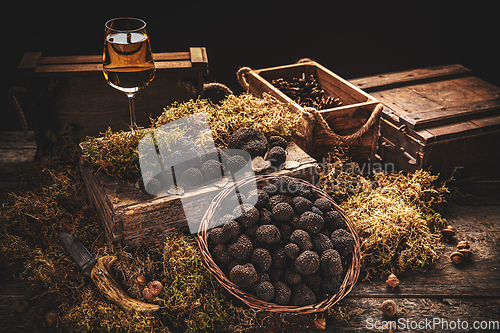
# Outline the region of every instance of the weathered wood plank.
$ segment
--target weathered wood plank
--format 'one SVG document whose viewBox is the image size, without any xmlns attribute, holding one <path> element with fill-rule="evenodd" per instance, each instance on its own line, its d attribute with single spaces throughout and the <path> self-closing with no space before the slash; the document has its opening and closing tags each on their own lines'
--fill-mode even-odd
<svg viewBox="0 0 500 333">
<path fill-rule="evenodd" d="M 500 299 L 483 299 L 443 298 L 436 297 L 428 298 L 399 298 L 395 299 L 398 306 L 398 313 L 393 317 L 384 316 L 380 310 L 380 306 L 384 299 L 370 298 L 353 298 L 347 297 L 337 304 L 349 307 L 350 318 L 346 321 L 333 318 L 327 318 L 327 328 L 324 332 L 381 332 L 383 323 L 389 321 L 395 321 L 397 325 L 397 332 L 413 332 L 417 331 L 428 332 L 448 332 L 452 331 L 463 332 L 474 331 L 496 332 L 500 331 L 499 325 L 500 309 Z M 473 326 L 477 326 L 475 331 Z"/>
<path fill-rule="evenodd" d="M 435 66 L 405 71 L 383 74 L 376 76 L 365 77 L 349 80 L 353 84 L 367 92 L 371 92 L 385 90 L 410 85 L 419 84 L 459 77 L 463 77 L 472 75 L 472 71 L 461 65 L 455 64 L 453 65 L 449 65 Z"/>
<path fill-rule="evenodd" d="M 398 298 L 424 298 L 433 297 L 446 298 L 450 297 L 465 298 L 500 298 L 500 239 L 500 206 L 458 206 L 451 207 L 445 212 L 445 216 L 451 225 L 456 229 L 458 240 L 465 240 L 469 242 L 473 253 L 471 261 L 459 266 L 454 265 L 448 257 L 456 248 L 456 243 L 445 243 L 440 257 L 434 266 L 425 272 L 412 272 L 398 276 L 401 282 L 399 286 L 393 290 L 385 285 L 385 279 L 375 278 L 370 281 L 359 281 L 347 297 Z"/>
</svg>

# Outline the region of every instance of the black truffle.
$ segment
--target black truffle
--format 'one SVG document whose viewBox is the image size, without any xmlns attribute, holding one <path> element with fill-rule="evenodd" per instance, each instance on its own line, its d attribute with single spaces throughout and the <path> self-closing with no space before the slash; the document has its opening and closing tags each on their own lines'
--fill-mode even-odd
<svg viewBox="0 0 500 333">
<path fill-rule="evenodd" d="M 298 229 L 293 231 L 290 237 L 290 242 L 293 243 L 297 244 L 302 251 L 309 250 L 313 249 L 314 246 L 310 236 L 309 233 L 304 230 L 300 229 Z"/>
<path fill-rule="evenodd" d="M 280 136 L 271 136 L 268 141 L 269 143 L 269 147 L 271 148 L 277 146 L 278 146 L 286 150 L 287 146 L 287 140 L 284 138 Z"/>
<path fill-rule="evenodd" d="M 146 192 L 149 194 L 153 195 L 157 195 L 160 191 L 162 186 L 161 185 L 161 181 L 154 177 L 150 179 L 149 180 L 145 187 Z"/>
<path fill-rule="evenodd" d="M 225 242 L 225 240 L 222 233 L 222 229 L 221 227 L 217 227 L 212 229 L 208 232 L 207 238 L 209 245 L 216 245 L 221 244 Z"/>
<path fill-rule="evenodd" d="M 256 191 L 253 191 L 249 193 L 247 198 L 246 201 L 250 204 L 254 205 L 256 208 L 260 209 L 266 207 L 267 204 L 269 200 L 269 196 L 267 192 L 261 189 L 257 189 Z"/>
<path fill-rule="evenodd" d="M 240 128 L 233 133 L 229 139 L 228 148 L 233 149 L 240 149 L 245 151 L 249 153 L 252 159 L 257 156 L 264 156 L 267 151 L 268 147 L 268 141 L 263 132 L 257 129 L 251 128 Z"/>
<path fill-rule="evenodd" d="M 313 273 L 315 274 L 307 275 L 303 276 L 303 281 L 313 292 L 317 293 L 321 292 L 320 291 L 322 280 L 322 276 L 318 273 Z"/>
<path fill-rule="evenodd" d="M 236 239 L 241 233 L 241 228 L 238 222 L 234 220 L 232 220 L 223 224 L 221 228 L 222 228 L 222 236 L 225 241 Z"/>
<path fill-rule="evenodd" d="M 327 212 L 324 216 L 325 227 L 331 232 L 332 232 L 338 229 L 347 229 L 347 225 L 341 213 L 335 210 L 334 210 Z"/>
<path fill-rule="evenodd" d="M 273 300 L 274 303 L 281 305 L 287 305 L 289 304 L 292 292 L 289 286 L 283 282 L 279 281 L 275 281 L 273 285 L 274 285 L 274 289 L 275 293 Z"/>
<path fill-rule="evenodd" d="M 233 258 L 229 253 L 225 244 L 218 244 L 212 251 L 212 256 L 215 262 L 221 265 L 228 265 L 232 260 L 233 262 Z"/>
<path fill-rule="evenodd" d="M 254 267 L 251 263 L 248 263 L 244 265 L 237 265 L 232 268 L 230 272 L 230 280 L 237 285 L 241 287 L 248 287 L 255 283 L 258 279 L 258 275 Z"/>
<path fill-rule="evenodd" d="M 329 237 L 321 233 L 318 234 L 313 236 L 312 238 L 314 246 L 315 251 L 319 254 L 321 254 L 325 251 L 329 249 L 333 249 L 333 245 Z"/>
<path fill-rule="evenodd" d="M 319 198 L 314 202 L 314 206 L 321 210 L 324 213 L 328 212 L 334 209 L 331 203 L 328 199 L 324 198 Z"/>
<path fill-rule="evenodd" d="M 271 255 L 267 249 L 259 248 L 258 248 L 253 251 L 251 258 L 251 262 L 254 266 L 258 272 L 264 272 L 268 270 L 271 266 L 272 262 L 272 258 Z"/>
<path fill-rule="evenodd" d="M 196 144 L 189 138 L 184 137 L 180 137 L 180 139 L 179 137 L 173 146 L 172 145 L 173 150 L 183 151 L 187 151 L 190 148 Z"/>
<path fill-rule="evenodd" d="M 284 223 L 277 223 L 276 225 L 280 231 L 281 237 L 279 242 L 278 245 L 284 246 L 289 243 L 290 238 L 292 231 L 291 227 L 288 224 Z"/>
<path fill-rule="evenodd" d="M 269 244 L 273 244 L 278 243 L 281 237 L 281 234 L 279 230 L 275 225 L 271 224 L 267 225 L 263 225 L 258 228 L 255 235 L 257 241 Z"/>
<path fill-rule="evenodd" d="M 332 249 L 328 249 L 322 253 L 320 260 L 321 262 L 321 268 L 325 276 L 337 275 L 341 275 L 343 271 L 342 263 L 340 255 L 338 251 Z"/>
<path fill-rule="evenodd" d="M 286 255 L 284 248 L 280 247 L 272 253 L 272 258 L 273 262 L 272 267 L 278 269 L 284 269 L 287 265 L 289 261 Z"/>
<path fill-rule="evenodd" d="M 295 286 L 293 291 L 293 295 L 291 300 L 291 304 L 294 305 L 298 306 L 302 306 L 316 303 L 316 296 L 314 292 L 308 287 L 304 284 L 300 284 L 296 286 Z"/>
<path fill-rule="evenodd" d="M 227 161 L 229 157 L 227 153 L 223 150 L 218 148 L 212 148 L 205 152 L 204 156 L 204 161 L 206 161 L 212 159 L 220 162 L 225 165 L 227 164 Z"/>
<path fill-rule="evenodd" d="M 340 289 L 340 287 L 342 283 L 342 276 L 340 275 L 334 275 L 326 277 L 321 281 L 320 289 L 320 293 L 322 293 L 322 298 L 327 298 L 337 293 Z"/>
<path fill-rule="evenodd" d="M 256 291 L 257 296 L 264 301 L 270 302 L 275 296 L 275 289 L 273 284 L 269 281 L 263 281 L 257 286 Z"/>
<path fill-rule="evenodd" d="M 267 205 L 266 206 L 267 209 L 272 212 L 273 207 L 279 203 L 286 203 L 290 204 L 291 202 L 291 198 L 288 196 L 280 194 L 277 194 L 270 197 Z"/>
<path fill-rule="evenodd" d="M 190 186 L 195 186 L 199 185 L 203 183 L 203 176 L 200 170 L 196 168 L 189 168 L 182 172 L 180 179 L 185 185 Z"/>
<path fill-rule="evenodd" d="M 224 174 L 224 168 L 223 164 L 216 160 L 210 159 L 203 163 L 202 168 L 201 166 L 201 171 L 205 180 L 211 180 L 221 178 Z"/>
<path fill-rule="evenodd" d="M 247 204 L 237 206 L 233 211 L 233 215 L 236 217 L 236 221 L 238 221 L 241 225 L 241 226 L 246 228 L 252 226 L 258 222 L 259 220 L 259 212 L 254 206 Z"/>
<path fill-rule="evenodd" d="M 297 196 L 292 199 L 292 205 L 294 210 L 296 214 L 301 214 L 312 209 L 313 203 L 309 200 L 304 197 L 300 196 Z"/>
<path fill-rule="evenodd" d="M 286 269 L 284 273 L 283 279 L 285 283 L 291 286 L 301 283 L 302 277 L 303 276 L 299 273 L 298 273 L 291 269 Z"/>
<path fill-rule="evenodd" d="M 280 167 L 286 160 L 286 150 L 281 147 L 277 146 L 270 149 L 267 155 L 266 160 L 270 161 L 273 166 Z"/>
<path fill-rule="evenodd" d="M 315 252 L 310 250 L 306 250 L 299 255 L 295 260 L 295 267 L 298 272 L 305 275 L 309 275 L 314 273 L 318 271 L 320 267 L 320 259 L 319 255 Z"/>
<path fill-rule="evenodd" d="M 288 243 L 284 248 L 286 254 L 289 259 L 295 260 L 298 256 L 300 253 L 300 248 L 297 244 L 293 243 Z"/>
<path fill-rule="evenodd" d="M 351 233 L 344 229 L 337 229 L 331 234 L 331 238 L 334 248 L 339 252 L 342 257 L 345 257 L 352 253 L 355 243 L 354 238 Z"/>
<path fill-rule="evenodd" d="M 297 195 L 297 192 L 299 188 L 300 184 L 296 182 L 293 178 L 288 176 L 281 175 L 276 179 L 275 184 L 277 192 L 286 196 L 287 196 L 288 200 L 291 200 L 290 196 L 294 196 Z"/>
<path fill-rule="evenodd" d="M 228 245 L 228 252 L 235 258 L 240 260 L 244 260 L 248 259 L 251 255 L 253 251 L 253 246 L 252 242 L 248 236 L 244 234 L 241 234 L 235 242 Z"/>
<path fill-rule="evenodd" d="M 302 214 L 301 214 L 300 218 L 298 222 L 298 227 L 311 233 L 318 233 L 322 228 L 324 224 L 324 222 L 323 218 L 319 215 L 311 211 L 307 211 Z"/>
<path fill-rule="evenodd" d="M 259 212 L 259 224 L 263 225 L 266 224 L 272 224 L 273 220 L 272 219 L 272 213 L 267 210 L 268 209 L 262 208 Z"/>
<path fill-rule="evenodd" d="M 282 222 L 287 222 L 291 221 L 291 220 L 294 215 L 294 211 L 293 208 L 287 203 L 283 202 L 275 205 L 272 209 L 272 214 L 275 220 Z"/>
<path fill-rule="evenodd" d="M 228 158 L 226 164 L 228 170 L 233 174 L 235 173 L 244 167 L 247 163 L 247 162 L 243 156 L 239 155 L 235 155 Z"/>
</svg>

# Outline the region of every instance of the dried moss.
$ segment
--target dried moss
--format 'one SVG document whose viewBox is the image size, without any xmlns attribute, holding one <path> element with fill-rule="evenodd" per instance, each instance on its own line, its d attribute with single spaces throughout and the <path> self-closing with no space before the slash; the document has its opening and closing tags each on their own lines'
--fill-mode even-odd
<svg viewBox="0 0 500 333">
<path fill-rule="evenodd" d="M 82 158 L 87 164 L 98 170 L 102 170 L 108 175 L 126 182 L 131 180 L 139 171 L 138 143 L 145 134 L 155 128 L 183 117 L 197 113 L 204 112 L 209 123 L 213 140 L 218 147 L 227 148 L 229 138 L 232 133 L 238 129 L 244 127 L 258 128 L 269 136 L 278 135 L 288 138 L 294 133 L 299 118 L 289 110 L 287 104 L 283 103 L 268 95 L 259 98 L 245 93 L 238 96 L 230 95 L 218 106 L 205 99 L 199 99 L 181 103 L 175 103 L 165 109 L 163 113 L 156 119 L 152 119 L 151 128 L 138 131 L 133 135 L 125 131 L 115 132 L 109 129 L 99 137 L 89 137 L 82 141 Z M 177 137 L 183 135 L 193 138 L 194 141 L 203 140 L 199 137 L 208 133 L 194 133 L 187 130 L 172 134 Z M 198 130 L 201 126 L 193 126 Z"/>
</svg>

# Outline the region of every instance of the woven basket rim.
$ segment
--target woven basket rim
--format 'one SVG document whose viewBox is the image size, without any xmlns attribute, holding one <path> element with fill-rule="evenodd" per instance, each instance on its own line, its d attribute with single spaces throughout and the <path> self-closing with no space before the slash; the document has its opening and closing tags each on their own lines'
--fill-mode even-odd
<svg viewBox="0 0 500 333">
<path fill-rule="evenodd" d="M 230 281 L 219 266 L 214 261 L 209 250 L 207 240 L 208 232 L 211 228 L 210 221 L 214 214 L 216 206 L 235 188 L 242 187 L 255 181 L 258 186 L 262 183 L 277 179 L 281 176 L 273 175 L 267 175 L 263 176 L 253 176 L 242 179 L 231 186 L 221 191 L 212 201 L 202 219 L 197 236 L 198 243 L 200 250 L 202 262 L 209 271 L 227 291 L 250 307 L 259 310 L 263 310 L 286 314 L 304 314 L 321 312 L 326 310 L 338 302 L 349 293 L 359 277 L 361 256 L 359 238 L 350 219 L 346 215 L 345 211 L 333 201 L 333 199 L 325 192 L 315 186 L 304 180 L 286 175 L 296 182 L 306 184 L 312 188 L 316 196 L 325 198 L 329 200 L 334 208 L 341 214 L 346 222 L 348 228 L 354 238 L 355 243 L 352 258 L 351 265 L 347 271 L 341 286 L 338 292 L 330 297 L 320 302 L 304 306 L 280 305 L 262 300 L 256 296 L 240 289 L 237 285 Z"/>
</svg>

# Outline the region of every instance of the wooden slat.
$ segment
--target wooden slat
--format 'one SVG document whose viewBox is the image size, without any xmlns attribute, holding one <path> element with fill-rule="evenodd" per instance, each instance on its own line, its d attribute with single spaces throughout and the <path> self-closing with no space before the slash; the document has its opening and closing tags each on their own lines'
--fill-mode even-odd
<svg viewBox="0 0 500 333">
<path fill-rule="evenodd" d="M 206 49 L 203 47 L 191 47 L 190 50 L 190 57 L 191 61 L 193 64 L 204 63 L 208 63 L 208 57 L 207 59 Z"/>
<path fill-rule="evenodd" d="M 393 297 L 403 298 L 408 297 L 426 298 L 431 296 L 438 297 L 500 298 L 500 244 L 500 206 L 468 206 L 464 207 L 457 206 L 449 208 L 445 215 L 450 225 L 454 226 L 457 232 L 458 240 L 465 240 L 469 241 L 473 254 L 471 260 L 458 267 L 452 264 L 448 256 L 456 249 L 456 243 L 444 243 L 444 249 L 435 265 L 425 273 L 411 272 L 398 276 L 401 282 L 395 290 L 386 287 L 383 279 L 376 277 L 370 281 L 359 281 L 347 297 L 374 297 L 378 298 Z"/>
<path fill-rule="evenodd" d="M 471 103 L 464 103 L 464 104 L 447 107 L 442 107 L 434 109 L 421 111 L 422 112 L 413 112 L 410 114 L 403 114 L 399 118 L 412 128 L 423 128 L 425 127 L 439 124 L 452 123 L 468 118 L 478 117 L 499 112 L 500 110 L 500 98 L 496 98 L 489 100 L 483 100 Z"/>
<path fill-rule="evenodd" d="M 441 81 L 447 79 L 468 76 L 472 75 L 472 71 L 462 65 L 457 64 L 453 65 L 449 65 L 435 66 L 424 68 L 398 72 L 383 74 L 377 76 L 373 76 L 348 80 L 353 84 L 367 92 L 378 91 L 411 85 L 437 81 Z"/>
</svg>

